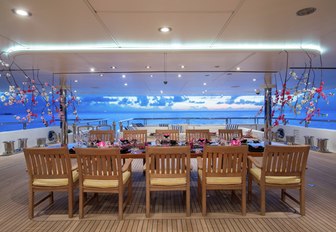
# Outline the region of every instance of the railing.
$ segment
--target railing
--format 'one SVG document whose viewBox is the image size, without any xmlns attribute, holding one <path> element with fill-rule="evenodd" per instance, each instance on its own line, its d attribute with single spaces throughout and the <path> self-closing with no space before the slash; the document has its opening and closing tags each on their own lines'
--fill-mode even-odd
<svg viewBox="0 0 336 232">
<path fill-rule="evenodd" d="M 150 122 L 158 122 L 163 125 L 165 121 L 166 124 L 188 124 L 186 125 L 195 124 L 227 124 L 225 125 L 234 124 L 253 124 L 257 130 L 257 125 L 264 124 L 264 117 L 186 117 L 188 118 L 180 117 L 173 117 L 169 118 L 130 118 L 118 121 L 119 125 L 121 131 L 125 126 L 130 126 L 137 123 L 141 123 L 145 126 L 150 125 L 156 125 Z M 306 127 L 313 125 L 317 123 L 324 124 L 326 125 L 319 125 L 318 128 L 336 129 L 336 120 L 322 119 L 313 119 L 309 124 L 302 119 L 298 118 L 286 118 L 287 121 L 286 125 L 300 125 Z M 273 122 L 274 120 L 277 118 L 273 118 Z"/>
</svg>

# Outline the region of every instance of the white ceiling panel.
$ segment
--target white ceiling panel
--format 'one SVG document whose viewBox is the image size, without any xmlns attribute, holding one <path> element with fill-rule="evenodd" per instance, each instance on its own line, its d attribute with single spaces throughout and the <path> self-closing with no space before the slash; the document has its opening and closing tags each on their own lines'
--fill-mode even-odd
<svg viewBox="0 0 336 232">
<path fill-rule="evenodd" d="M 173 12 L 168 13 L 164 12 L 129 13 L 125 12 L 118 13 L 98 12 L 99 16 L 121 46 L 128 47 L 141 47 L 169 45 L 177 46 L 187 44 L 201 44 L 209 46 L 217 36 L 223 25 L 230 18 L 230 13 L 224 12 L 205 12 L 187 13 L 183 12 L 179 13 Z M 163 26 L 168 26 L 172 28 L 172 32 L 168 34 L 160 33 L 158 29 Z"/>
<path fill-rule="evenodd" d="M 162 11 L 160 12 L 174 11 L 233 11 L 237 6 L 241 0 L 206 0 L 208 1 L 200 0 L 168 0 L 125 0 L 121 1 L 117 0 L 90 0 L 88 1 L 96 11 L 114 11 L 112 12 L 121 11 Z"/>
</svg>

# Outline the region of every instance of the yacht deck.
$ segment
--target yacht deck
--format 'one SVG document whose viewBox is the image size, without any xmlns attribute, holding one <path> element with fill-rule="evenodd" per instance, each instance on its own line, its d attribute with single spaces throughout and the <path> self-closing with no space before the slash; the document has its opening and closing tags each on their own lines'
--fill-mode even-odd
<svg viewBox="0 0 336 232">
<path fill-rule="evenodd" d="M 252 203 L 247 203 L 247 216 L 240 216 L 240 199 L 231 197 L 231 192 L 219 191 L 208 192 L 208 213 L 207 217 L 202 217 L 200 205 L 197 199 L 197 174 L 194 168 L 191 177 L 191 217 L 187 218 L 185 214 L 185 205 L 182 200 L 182 192 L 160 192 L 152 194 L 152 204 L 151 216 L 148 220 L 145 216 L 145 177 L 142 172 L 142 160 L 133 160 L 133 189 L 134 193 L 132 202 L 126 208 L 124 214 L 124 220 L 119 221 L 117 217 L 117 195 L 99 195 L 98 202 L 95 198 L 85 209 L 86 213 L 84 219 L 78 220 L 78 191 L 75 192 L 75 213 L 74 218 L 69 219 L 67 215 L 67 193 L 55 193 L 55 203 L 48 208 L 47 201 L 35 209 L 35 217 L 32 221 L 28 219 L 27 177 L 23 153 L 10 156 L 0 156 L 0 163 L 0 231 L 336 231 L 336 213 L 335 208 L 336 200 L 335 196 L 336 188 L 336 155 L 332 153 L 320 153 L 311 151 L 308 162 L 306 196 L 306 216 L 302 217 L 297 212 L 298 206 L 288 198 L 288 205 L 280 201 L 280 192 L 271 190 L 267 192 L 266 216 L 259 216 L 259 190 L 255 185 Z M 192 163 L 195 168 L 196 160 L 192 159 Z M 297 196 L 296 191 L 292 192 Z"/>
</svg>

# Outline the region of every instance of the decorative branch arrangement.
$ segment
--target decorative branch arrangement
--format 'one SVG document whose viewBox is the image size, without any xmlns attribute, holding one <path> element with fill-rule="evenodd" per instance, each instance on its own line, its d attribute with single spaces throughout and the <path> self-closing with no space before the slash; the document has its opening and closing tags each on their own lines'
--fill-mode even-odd
<svg viewBox="0 0 336 232">
<path fill-rule="evenodd" d="M 312 67 L 312 59 L 308 52 L 305 53 L 309 59 L 309 63 L 305 65 L 305 68 L 301 74 L 296 73 L 294 70 L 289 70 L 288 65 L 289 54 L 286 50 L 286 72 L 285 77 L 282 77 L 280 72 L 278 77 L 275 77 L 276 88 L 275 93 L 272 99 L 272 119 L 278 112 L 278 115 L 274 121 L 272 126 L 276 126 L 281 123 L 285 125 L 288 121 L 286 118 L 285 110 L 288 109 L 298 116 L 303 111 L 305 112 L 305 116 L 300 123 L 305 123 L 305 126 L 308 126 L 314 116 L 321 116 L 321 111 L 319 107 L 319 101 L 322 100 L 328 101 L 327 97 L 335 95 L 332 93 L 325 94 L 324 89 L 323 72 L 321 68 L 319 80 L 316 80 L 316 75 L 315 71 Z M 292 88 L 288 86 L 289 80 L 296 83 Z M 263 113 L 263 107 L 259 110 L 258 114 Z M 322 68 L 322 60 L 320 55 L 320 65 Z M 281 84 L 281 89 L 277 88 L 279 83 Z"/>
<path fill-rule="evenodd" d="M 41 121 L 46 127 L 55 122 L 55 113 L 60 117 L 62 113 L 60 109 L 60 90 L 56 88 L 54 75 L 51 82 L 42 82 L 39 77 L 39 71 L 35 69 L 31 69 L 32 73 L 30 76 L 27 71 L 23 69 L 13 61 L 9 62 L 6 60 L 9 60 L 4 53 L 0 53 L 0 78 L 4 79 L 8 83 L 9 89 L 0 96 L 0 100 L 4 106 L 11 106 L 15 104 L 21 104 L 25 109 L 26 114 L 22 116 L 18 115 L 14 116 L 17 121 L 29 123 L 40 117 Z M 79 101 L 71 89 L 66 89 L 69 94 L 66 106 L 67 108 L 71 108 L 72 112 L 75 117 L 75 121 L 79 120 L 77 112 L 77 108 Z M 19 80 L 24 76 L 23 81 Z"/>
</svg>

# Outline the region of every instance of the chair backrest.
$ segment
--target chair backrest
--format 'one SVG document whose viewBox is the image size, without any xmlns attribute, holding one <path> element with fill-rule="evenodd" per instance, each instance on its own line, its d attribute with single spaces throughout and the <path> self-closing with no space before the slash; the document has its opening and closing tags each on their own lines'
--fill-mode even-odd
<svg viewBox="0 0 336 232">
<path fill-rule="evenodd" d="M 179 141 L 179 130 L 167 129 L 156 129 L 155 134 L 161 136 L 163 136 L 165 134 L 169 134 L 169 139 Z"/>
<path fill-rule="evenodd" d="M 152 177 L 187 177 L 187 182 L 189 177 L 190 169 L 190 146 L 177 146 L 175 147 L 146 147 L 146 175 L 150 175 Z"/>
<path fill-rule="evenodd" d="M 72 180 L 72 170 L 71 163 L 68 150 L 67 148 L 24 148 L 24 154 L 28 171 L 29 177 L 30 175 L 31 180 L 36 179 L 48 179 L 69 178 L 69 180 Z M 73 181 L 69 181 L 68 183 L 73 183 Z"/>
<path fill-rule="evenodd" d="M 310 146 L 292 145 L 294 146 L 275 146 L 271 145 L 266 147 L 263 156 L 261 177 L 270 176 L 299 176 L 304 177 L 307 162 Z"/>
<path fill-rule="evenodd" d="M 219 129 L 218 132 L 218 137 L 228 141 L 232 140 L 234 138 L 239 138 L 243 137 L 243 134 L 241 129 Z"/>
<path fill-rule="evenodd" d="M 210 140 L 210 134 L 209 129 L 197 129 L 195 130 L 191 129 L 187 129 L 186 132 L 186 141 L 189 142 L 193 139 L 197 140 L 201 138 L 206 138 L 204 139 Z"/>
<path fill-rule="evenodd" d="M 246 175 L 247 162 L 247 158 L 248 146 L 205 146 L 203 153 L 203 161 L 202 170 L 204 174 L 208 177 L 237 177 Z"/>
<path fill-rule="evenodd" d="M 110 141 L 112 143 L 114 142 L 115 132 L 114 130 L 90 130 L 89 133 L 89 140 L 91 141 L 95 140 L 106 141 Z"/>
<path fill-rule="evenodd" d="M 123 131 L 123 138 L 128 140 L 130 141 L 135 139 L 137 143 L 146 143 L 147 141 L 147 130 L 127 130 Z"/>
<path fill-rule="evenodd" d="M 80 184 L 82 184 L 84 179 L 91 179 L 112 180 L 118 180 L 122 181 L 122 161 L 119 148 L 104 148 L 100 149 L 96 148 L 76 148 L 76 153 L 77 157 L 78 167 L 80 178 Z"/>
</svg>

